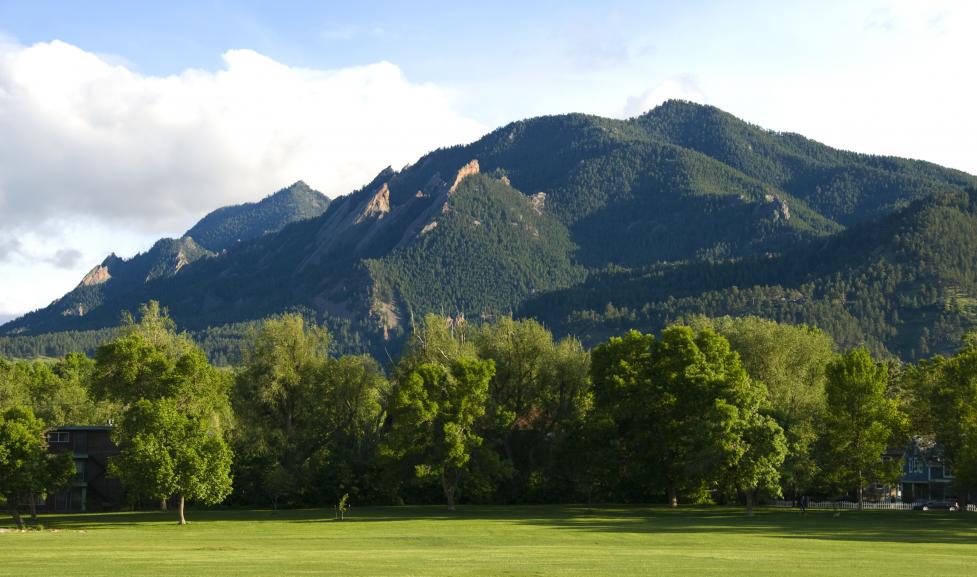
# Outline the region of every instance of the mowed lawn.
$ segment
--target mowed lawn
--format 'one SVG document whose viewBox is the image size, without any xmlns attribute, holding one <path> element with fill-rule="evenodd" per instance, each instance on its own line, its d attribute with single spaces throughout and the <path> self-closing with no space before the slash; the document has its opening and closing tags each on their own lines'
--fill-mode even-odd
<svg viewBox="0 0 977 577">
<path fill-rule="evenodd" d="M 463 507 L 452 514 L 438 507 L 355 508 L 345 522 L 336 522 L 330 510 L 264 511 L 188 511 L 189 527 L 176 526 L 172 513 L 130 513 L 41 517 L 45 531 L 0 533 L 0 575 L 32 576 L 293 575 L 503 576 L 507 575 L 600 576 L 659 575 L 692 576 L 912 576 L 977 576 L 977 513 L 883 511 L 831 513 L 766 509 L 749 518 L 736 508 L 692 507 L 673 510 L 662 507 L 602 507 L 590 511 L 582 507 Z"/>
</svg>

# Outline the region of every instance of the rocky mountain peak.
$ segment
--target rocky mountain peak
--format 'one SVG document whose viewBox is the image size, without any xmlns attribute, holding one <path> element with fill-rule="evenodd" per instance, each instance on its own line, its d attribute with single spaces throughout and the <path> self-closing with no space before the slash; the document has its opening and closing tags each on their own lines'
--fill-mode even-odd
<svg viewBox="0 0 977 577">
<path fill-rule="evenodd" d="M 451 194 L 455 192 L 462 181 L 467 177 L 479 173 L 480 169 L 478 159 L 473 159 L 459 169 L 452 185 L 447 192 Z"/>
<path fill-rule="evenodd" d="M 381 219 L 390 212 L 390 191 L 387 183 L 383 183 L 380 187 L 368 201 L 364 208 L 354 222 L 354 224 L 359 224 L 368 219 L 373 219 L 377 220 Z"/>
<path fill-rule="evenodd" d="M 108 266 L 103 263 L 92 268 L 82 279 L 78 286 L 81 287 L 98 285 L 108 281 L 111 277 Z"/>
</svg>

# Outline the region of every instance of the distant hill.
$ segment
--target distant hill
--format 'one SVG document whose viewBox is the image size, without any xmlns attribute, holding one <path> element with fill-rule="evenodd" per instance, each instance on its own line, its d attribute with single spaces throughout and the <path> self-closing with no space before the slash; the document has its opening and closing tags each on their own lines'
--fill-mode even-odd
<svg viewBox="0 0 977 577">
<path fill-rule="evenodd" d="M 277 192 L 256 203 L 248 203 L 220 208 L 208 214 L 183 235 L 193 238 L 196 243 L 212 252 L 220 252 L 228 249 L 239 243 L 254 239 L 268 233 L 277 232 L 290 223 L 319 216 L 325 211 L 330 200 L 301 180 Z"/>
<path fill-rule="evenodd" d="M 256 319 L 297 308 L 327 320 L 349 322 L 349 333 L 377 348 L 394 347 L 414 316 L 430 311 L 486 318 L 514 312 L 540 316 L 562 331 L 601 336 L 624 326 L 611 317 L 624 306 L 633 322 L 653 326 L 682 314 L 746 312 L 819 323 L 847 343 L 865 341 L 879 349 L 913 357 L 925 349 L 944 350 L 967 322 L 935 314 L 936 290 L 965 309 L 973 296 L 964 252 L 942 242 L 939 272 L 911 259 L 893 260 L 910 230 L 945 201 L 945 217 L 967 231 L 966 189 L 977 186 L 977 177 L 929 163 L 836 150 L 795 134 L 769 132 L 709 106 L 671 100 L 637 119 L 619 120 L 577 114 L 536 118 L 509 124 L 468 145 L 436 150 L 400 171 L 385 169 L 363 188 L 333 200 L 323 214 L 247 240 L 239 234 L 235 210 L 216 211 L 187 233 L 208 257 L 190 259 L 173 275 L 171 266 L 145 282 L 126 284 L 91 301 L 80 315 L 65 314 L 62 302 L 0 327 L 2 335 L 105 328 L 117 322 L 119 312 L 151 299 L 161 300 L 180 325 L 193 330 Z M 755 286 L 775 288 L 748 308 L 715 304 Z M 880 254 L 861 236 L 871 230 L 888 231 L 870 241 L 887 243 Z M 168 250 L 170 264 L 195 251 L 186 244 Z M 782 312 L 791 301 L 829 312 Z M 898 267 L 898 283 L 872 266 Z M 905 300 L 921 291 L 929 291 L 917 308 Z M 801 301 L 793 295 L 774 296 L 776 287 L 802 292 Z M 926 337 L 942 330 L 949 321 L 956 327 L 944 337 Z M 868 295 L 893 299 L 892 303 L 870 303 Z M 646 319 L 632 313 L 648 304 Z M 922 289 L 932 281 L 944 289 Z"/>
<path fill-rule="evenodd" d="M 39 332 L 52 332 L 61 330 L 61 319 L 82 318 L 103 306 L 138 290 L 141 285 L 177 275 L 188 265 L 201 259 L 214 256 L 240 242 L 248 242 L 265 234 L 277 232 L 290 223 L 317 216 L 325 212 L 329 199 L 300 181 L 255 203 L 247 203 L 218 209 L 208 214 L 179 239 L 160 239 L 147 251 L 125 260 L 112 254 L 86 274 L 76 288 L 44 309 L 29 314 L 19 320 L 0 327 L 0 334 L 21 334 L 25 332 L 21 320 L 42 318 L 40 326 L 52 327 Z M 104 325 L 109 327 L 118 321 L 121 310 L 115 310 L 116 319 Z"/>
</svg>

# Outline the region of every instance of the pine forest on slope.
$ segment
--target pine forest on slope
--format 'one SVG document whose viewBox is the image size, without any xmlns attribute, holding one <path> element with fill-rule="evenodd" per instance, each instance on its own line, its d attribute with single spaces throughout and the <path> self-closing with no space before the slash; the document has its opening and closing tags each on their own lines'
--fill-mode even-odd
<svg viewBox="0 0 977 577">
<path fill-rule="evenodd" d="M 487 318 L 510 314 L 538 316 L 557 332 L 579 334 L 587 343 L 635 325 L 649 330 L 686 315 L 752 314 L 821 326 L 846 346 L 865 343 L 877 352 L 909 358 L 956 348 L 961 332 L 977 324 L 977 275 L 972 258 L 977 229 L 974 176 L 925 162 L 839 151 L 797 135 L 764 130 L 710 106 L 672 100 L 638 118 L 618 120 L 576 114 L 536 118 L 507 125 L 468 145 L 437 150 L 399 171 L 387 168 L 365 187 L 329 203 L 298 182 L 285 210 L 218 209 L 180 239 L 159 241 L 150 251 L 123 263 L 111 256 L 63 299 L 0 327 L 0 352 L 55 338 L 44 334 L 103 329 L 117 324 L 121 313 L 151 299 L 160 300 L 180 326 L 195 331 L 255 320 L 287 310 L 302 310 L 339 329 L 340 347 L 378 350 L 396 346 L 413 318 L 428 311 Z"/>
</svg>

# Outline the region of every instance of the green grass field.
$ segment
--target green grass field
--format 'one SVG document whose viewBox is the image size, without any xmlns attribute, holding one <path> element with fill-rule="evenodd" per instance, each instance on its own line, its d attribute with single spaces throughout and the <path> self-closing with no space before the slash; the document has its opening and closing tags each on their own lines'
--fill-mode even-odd
<svg viewBox="0 0 977 577">
<path fill-rule="evenodd" d="M 329 510 L 269 511 L 188 511 L 189 527 L 176 526 L 172 513 L 129 513 L 41 517 L 44 531 L 0 532 L 0 575 L 22 576 L 299 575 L 497 576 L 514 575 L 604 576 L 655 575 L 698 576 L 814 576 L 977 576 L 977 513 L 876 511 L 843 513 L 761 510 L 752 518 L 735 509 L 718 508 L 606 507 L 589 512 L 582 507 L 534 507 L 462 507 L 454 515 L 435 507 L 355 508 L 345 522 L 336 522 Z"/>
</svg>

